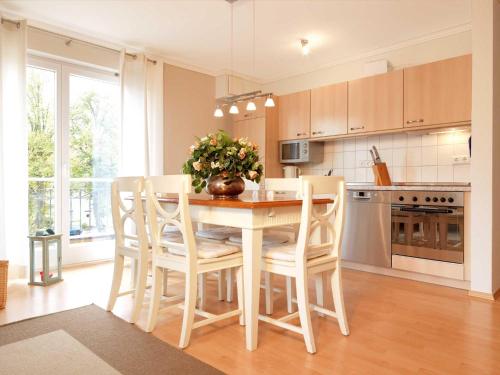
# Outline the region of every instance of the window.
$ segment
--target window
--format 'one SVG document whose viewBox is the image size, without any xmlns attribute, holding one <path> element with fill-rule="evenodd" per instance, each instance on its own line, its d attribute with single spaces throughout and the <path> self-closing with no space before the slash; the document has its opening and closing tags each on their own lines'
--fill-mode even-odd
<svg viewBox="0 0 500 375">
<path fill-rule="evenodd" d="M 69 263 L 93 260 L 110 256 L 107 252 L 99 251 L 95 243 L 113 240 L 113 232 L 110 201 L 110 183 L 118 173 L 121 152 L 120 115 L 120 96 L 118 79 L 113 74 L 92 69 L 38 58 L 31 58 L 27 70 L 27 113 L 29 129 L 29 227 L 30 233 L 49 228 L 64 234 L 63 257 Z"/>
</svg>

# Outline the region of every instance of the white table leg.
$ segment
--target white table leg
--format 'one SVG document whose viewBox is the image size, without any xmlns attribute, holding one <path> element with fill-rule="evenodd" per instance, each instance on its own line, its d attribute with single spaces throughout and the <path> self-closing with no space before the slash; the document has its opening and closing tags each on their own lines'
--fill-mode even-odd
<svg viewBox="0 0 500 375">
<path fill-rule="evenodd" d="M 245 312 L 246 330 L 246 349 L 252 351 L 257 348 L 258 334 L 258 321 L 259 305 L 260 283 L 260 267 L 262 248 L 263 231 L 260 229 L 242 229 L 242 236 L 243 261 L 244 277 Z"/>
</svg>

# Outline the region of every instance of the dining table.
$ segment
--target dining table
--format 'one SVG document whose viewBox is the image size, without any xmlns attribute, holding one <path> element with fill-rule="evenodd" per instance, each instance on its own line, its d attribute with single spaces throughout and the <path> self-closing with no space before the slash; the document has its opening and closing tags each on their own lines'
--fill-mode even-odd
<svg viewBox="0 0 500 375">
<path fill-rule="evenodd" d="M 190 214 L 193 222 L 238 228 L 242 230 L 242 241 L 244 288 L 244 303 L 246 338 L 246 348 L 250 351 L 257 349 L 258 337 L 259 305 L 261 270 L 261 262 L 263 235 L 264 230 L 282 226 L 300 223 L 301 215 L 302 200 L 290 193 L 283 193 L 260 190 L 244 192 L 235 199 L 218 199 L 206 193 L 194 194 L 189 195 Z M 319 197 L 312 200 L 317 211 L 322 211 L 329 204 L 334 203 L 331 198 Z M 162 205 L 175 204 L 179 201 L 175 196 L 164 196 L 158 199 Z"/>
</svg>

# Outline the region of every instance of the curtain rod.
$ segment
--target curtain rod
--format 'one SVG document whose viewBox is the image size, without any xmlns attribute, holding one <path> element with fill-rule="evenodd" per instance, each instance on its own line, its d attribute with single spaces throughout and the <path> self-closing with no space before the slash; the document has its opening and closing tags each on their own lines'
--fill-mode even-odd
<svg viewBox="0 0 500 375">
<path fill-rule="evenodd" d="M 68 35 L 61 34 L 44 29 L 29 25 L 28 27 L 31 29 L 50 34 L 63 39 L 66 39 L 65 46 L 70 46 L 73 41 L 95 47 L 114 52 L 118 53 L 122 52 L 120 50 L 108 47 L 80 39 L 67 36 Z M 19 29 L 21 24 L 20 21 L 11 20 L 2 17 L 1 20 L 2 25 L 4 22 L 14 24 Z M 138 58 L 136 54 L 126 52 L 125 54 L 135 59 Z M 147 58 L 147 61 L 156 64 L 158 61 L 151 59 Z"/>
</svg>

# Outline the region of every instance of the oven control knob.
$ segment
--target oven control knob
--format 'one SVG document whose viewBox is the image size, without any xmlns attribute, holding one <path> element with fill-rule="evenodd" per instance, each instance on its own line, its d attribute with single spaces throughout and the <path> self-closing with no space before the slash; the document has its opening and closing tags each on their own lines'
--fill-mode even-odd
<svg viewBox="0 0 500 375">
<path fill-rule="evenodd" d="M 448 201 L 449 203 L 453 203 L 454 202 L 454 198 L 450 197 L 449 196 Z"/>
<path fill-rule="evenodd" d="M 432 200 L 434 201 L 432 202 L 438 202 L 438 198 L 436 197 L 435 196 Z"/>
<path fill-rule="evenodd" d="M 446 198 L 445 197 L 441 197 L 440 200 L 440 201 L 444 203 L 445 201 L 446 203 Z"/>
<path fill-rule="evenodd" d="M 412 198 L 413 202 L 417 202 L 418 200 L 419 199 L 415 196 Z"/>
<path fill-rule="evenodd" d="M 399 196 L 398 200 L 399 198 L 399 201 L 404 201 L 404 197 L 403 196 Z"/>
<path fill-rule="evenodd" d="M 426 202 L 430 202 L 431 200 L 431 198 L 430 197 L 426 197 L 425 200 Z"/>
</svg>

